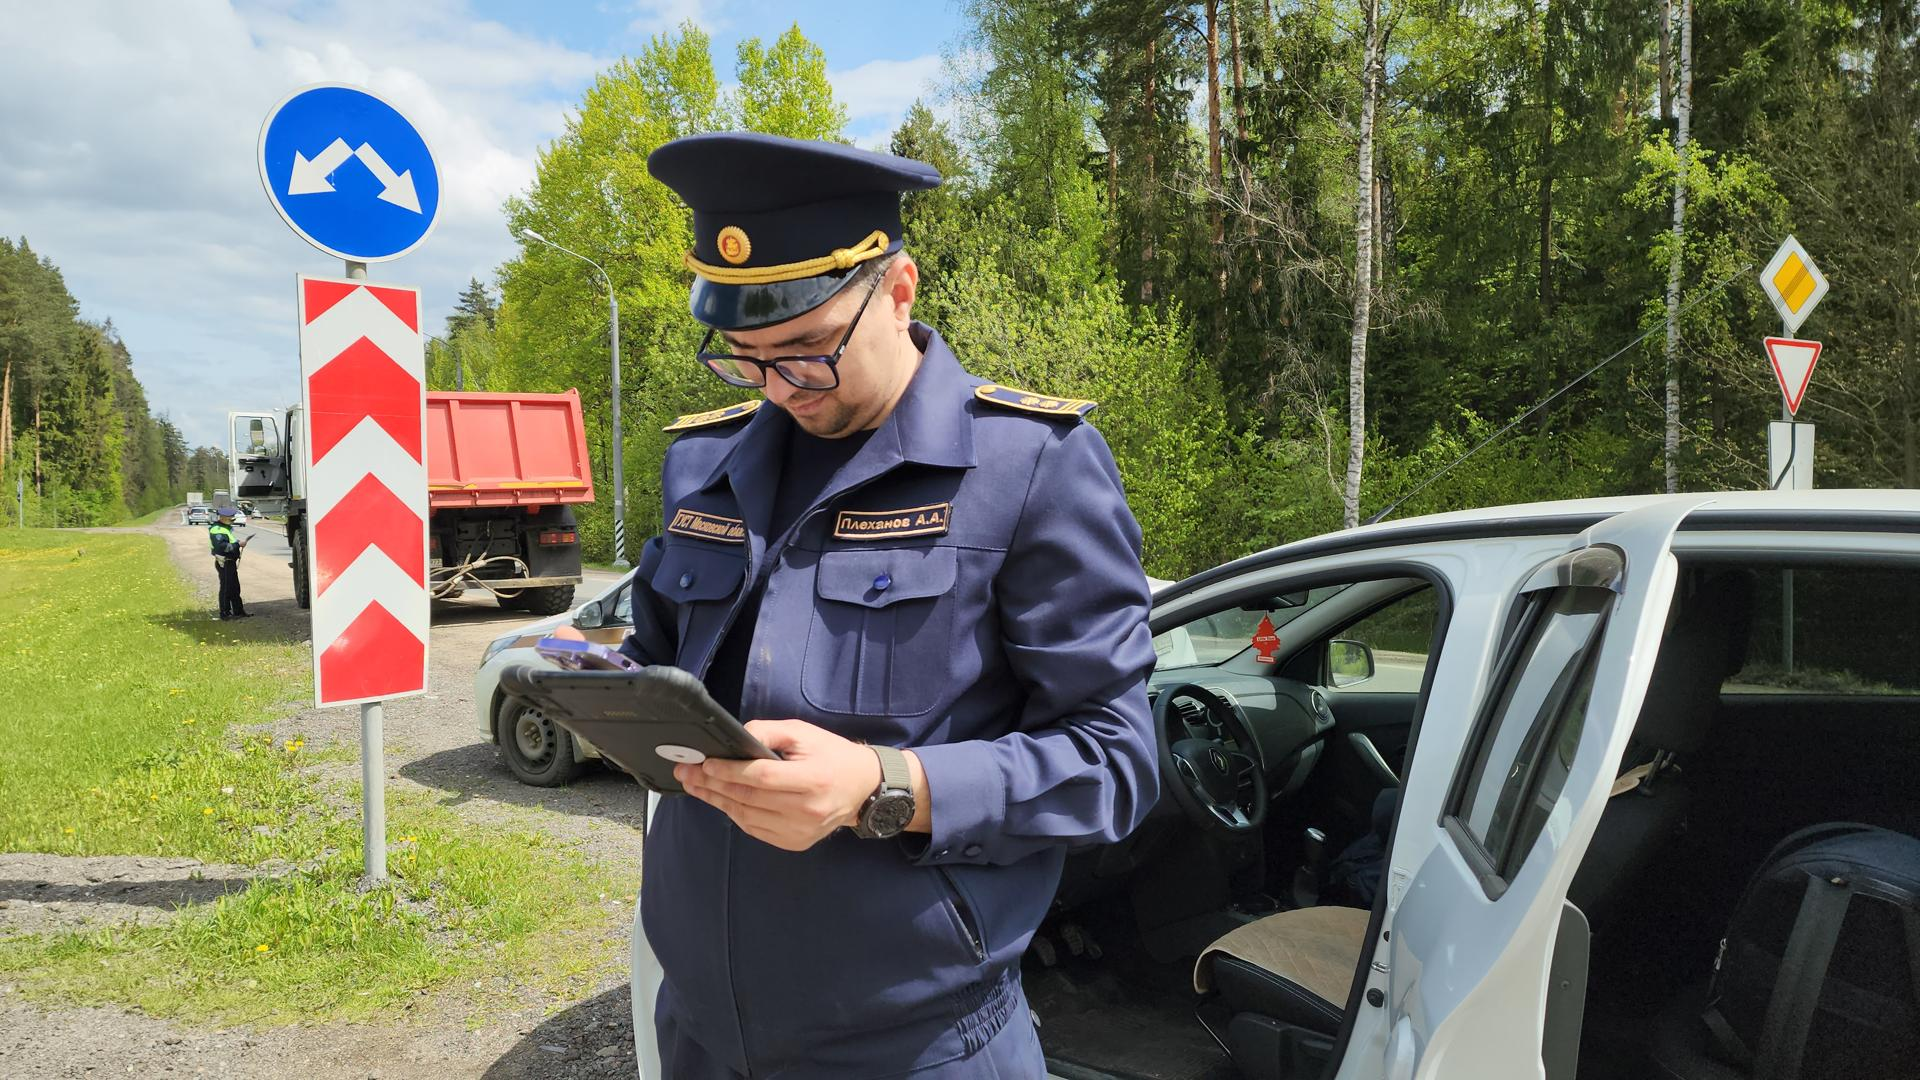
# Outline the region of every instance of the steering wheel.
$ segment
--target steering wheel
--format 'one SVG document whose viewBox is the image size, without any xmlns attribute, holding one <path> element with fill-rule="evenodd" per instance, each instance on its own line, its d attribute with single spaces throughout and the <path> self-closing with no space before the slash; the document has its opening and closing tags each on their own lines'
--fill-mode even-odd
<svg viewBox="0 0 1920 1080">
<path fill-rule="evenodd" d="M 1267 784 L 1262 765 L 1250 750 L 1237 749 L 1220 739 L 1190 736 L 1171 706 L 1176 699 L 1187 698 L 1202 704 L 1214 723 L 1242 747 L 1258 746 L 1244 714 L 1214 691 L 1195 683 L 1184 683 L 1159 693 L 1152 709 L 1160 742 L 1163 776 L 1169 778 L 1167 786 L 1182 809 L 1200 827 L 1237 834 L 1259 830 L 1267 815 Z M 1251 774 L 1252 790 L 1242 793 L 1241 780 Z"/>
</svg>

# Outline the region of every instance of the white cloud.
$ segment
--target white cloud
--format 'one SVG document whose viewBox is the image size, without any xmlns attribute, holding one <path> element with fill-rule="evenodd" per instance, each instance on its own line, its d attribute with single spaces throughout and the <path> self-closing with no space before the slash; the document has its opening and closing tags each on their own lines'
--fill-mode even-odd
<svg viewBox="0 0 1920 1080">
<path fill-rule="evenodd" d="M 675 31 L 684 23 L 689 22 L 710 33 L 725 22 L 716 17 L 715 8 L 720 6 L 708 0 L 636 0 L 631 6 L 635 14 L 627 28 L 630 33 L 649 37 Z"/>
<path fill-rule="evenodd" d="M 430 240 L 406 259 L 372 268 L 373 278 L 423 286 L 430 327 L 439 325 L 469 276 L 486 280 L 515 247 L 500 222 L 500 203 L 531 182 L 537 147 L 559 134 L 567 109 L 604 61 L 476 18 L 461 0 L 341 3 L 298 15 L 279 5 L 235 7 L 223 0 L 158 5 L 94 2 L 8 5 L 8 30 L 0 36 L 0 235 L 26 236 L 37 252 L 59 264 L 88 318 L 111 318 L 129 345 L 155 410 L 169 412 L 193 443 L 221 444 L 226 410 L 287 403 L 298 395 L 292 274 L 341 272 L 340 264 L 298 241 L 273 212 L 256 177 L 256 141 L 265 112 L 290 91 L 312 81 L 364 85 L 396 103 L 433 145 L 442 183 L 441 216 Z"/>
<path fill-rule="evenodd" d="M 927 54 L 906 60 L 875 59 L 853 68 L 828 73 L 835 97 L 848 108 L 850 133 L 857 144 L 869 146 L 882 142 L 903 119 L 908 108 L 917 100 L 934 97 L 942 71 L 942 58 L 937 54 Z"/>
</svg>

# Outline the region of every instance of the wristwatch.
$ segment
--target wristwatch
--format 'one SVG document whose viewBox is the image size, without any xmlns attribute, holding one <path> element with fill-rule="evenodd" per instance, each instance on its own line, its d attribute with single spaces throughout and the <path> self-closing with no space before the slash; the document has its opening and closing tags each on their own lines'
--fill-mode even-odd
<svg viewBox="0 0 1920 1080">
<path fill-rule="evenodd" d="M 865 802 L 853 830 L 856 836 L 866 839 L 884 839 L 896 836 L 910 823 L 916 813 L 916 801 L 911 786 L 911 775 L 904 753 L 892 747 L 872 746 L 881 766 L 882 778 L 876 790 Z"/>
</svg>

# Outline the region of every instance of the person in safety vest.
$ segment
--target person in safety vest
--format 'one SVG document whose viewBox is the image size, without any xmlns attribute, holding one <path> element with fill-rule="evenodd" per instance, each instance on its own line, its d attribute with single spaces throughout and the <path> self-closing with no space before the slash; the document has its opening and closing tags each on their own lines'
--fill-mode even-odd
<svg viewBox="0 0 1920 1080">
<path fill-rule="evenodd" d="M 237 568 L 246 540 L 236 540 L 233 530 L 233 524 L 238 512 L 233 506 L 222 506 L 216 510 L 216 522 L 208 528 L 212 554 L 219 583 L 219 618 L 224 620 L 250 617 L 244 606 Z"/>
</svg>

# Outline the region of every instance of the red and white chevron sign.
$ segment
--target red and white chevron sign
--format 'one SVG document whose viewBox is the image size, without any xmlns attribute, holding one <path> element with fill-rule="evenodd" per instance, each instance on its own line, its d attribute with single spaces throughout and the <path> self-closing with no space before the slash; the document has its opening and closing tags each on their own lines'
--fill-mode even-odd
<svg viewBox="0 0 1920 1080">
<path fill-rule="evenodd" d="M 420 331 L 420 295 L 418 289 L 298 275 L 298 294 L 308 529 L 313 594 L 311 610 L 316 705 L 346 705 L 422 693 L 425 689 L 430 602 L 426 586 L 428 491 L 423 455 L 425 427 L 424 350 Z"/>
</svg>

